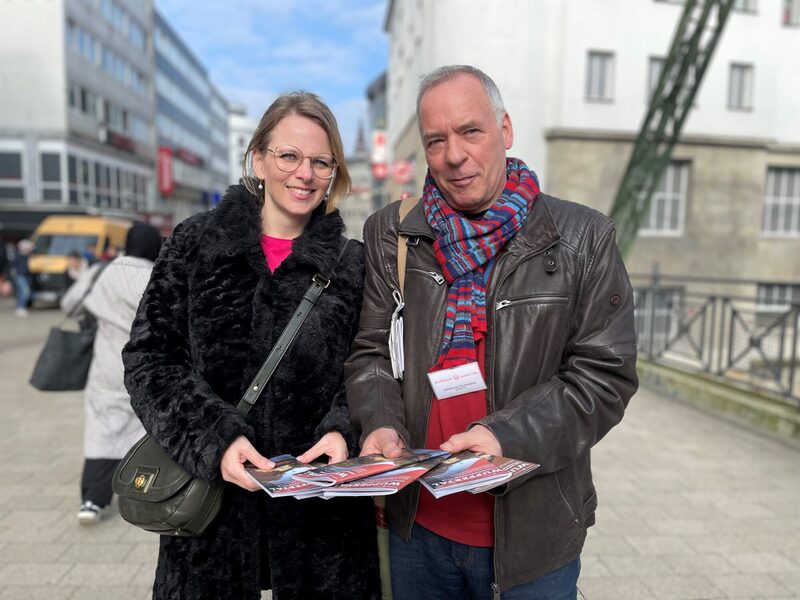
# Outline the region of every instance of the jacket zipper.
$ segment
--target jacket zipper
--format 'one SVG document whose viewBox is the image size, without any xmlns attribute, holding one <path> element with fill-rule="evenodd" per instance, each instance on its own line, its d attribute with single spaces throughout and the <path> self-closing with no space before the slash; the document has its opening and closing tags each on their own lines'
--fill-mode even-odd
<svg viewBox="0 0 800 600">
<path fill-rule="evenodd" d="M 506 299 L 499 301 L 495 303 L 495 312 L 510 306 L 529 303 L 548 304 L 564 304 L 568 303 L 568 298 L 565 296 L 551 296 L 544 295 L 540 296 L 534 296 L 512 300 Z"/>
<path fill-rule="evenodd" d="M 413 271 L 424 274 L 431 278 L 439 285 L 446 283 L 444 277 L 440 274 L 433 271 L 429 271 L 421 269 L 415 268 L 408 268 L 407 271 Z"/>
<path fill-rule="evenodd" d="M 414 500 L 411 513 L 411 519 L 407 531 L 403 537 L 407 542 L 410 538 L 411 530 L 414 524 L 418 507 L 420 490 L 418 491 Z M 433 271 L 429 271 L 415 268 L 410 268 L 406 271 L 416 271 L 424 274 L 430 277 L 440 286 L 446 282 L 443 276 Z M 422 430 L 424 436 L 426 434 L 429 422 L 431 407 L 432 397 L 429 397 L 425 406 L 425 413 L 424 426 Z M 440 334 L 437 343 L 434 347 L 437 349 L 441 347 L 443 335 L 444 316 L 442 314 L 442 318 L 439 327 Z M 439 315 L 437 314 L 436 322 L 439 322 Z M 413 444 L 413 440 L 408 440 Z"/>
<path fill-rule="evenodd" d="M 499 290 L 508 277 L 525 262 L 546 251 L 556 245 L 559 241 L 555 241 L 549 246 L 534 254 L 529 255 L 519 262 L 513 270 L 502 274 L 502 278 L 494 285 L 489 281 L 489 290 Z M 500 586 L 498 582 L 498 554 L 495 550 L 493 554 L 494 580 L 491 586 L 494 600 L 500 600 Z M 487 384 L 487 396 L 488 414 L 493 414 L 495 410 L 494 397 L 494 380 L 492 376 Z M 486 373 L 492 373 L 494 368 L 495 343 L 493 332 L 491 336 L 491 355 L 485 363 Z M 494 547 L 497 548 L 498 514 L 498 503 L 495 501 L 493 514 L 494 528 Z M 507 254 L 501 254 L 495 266 L 494 273 L 500 273 L 501 263 L 507 260 Z M 487 328 L 487 339 L 489 336 L 489 331 L 494 332 L 495 321 L 493 312 L 486 317 L 492 319 Z M 507 301 L 504 307 L 509 305 L 512 301 Z M 499 301 L 495 304 L 502 304 L 504 301 Z"/>
</svg>

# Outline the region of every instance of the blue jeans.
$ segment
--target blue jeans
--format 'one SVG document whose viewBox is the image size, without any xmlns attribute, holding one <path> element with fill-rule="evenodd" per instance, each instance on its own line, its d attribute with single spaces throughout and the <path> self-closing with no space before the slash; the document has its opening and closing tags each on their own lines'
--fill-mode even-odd
<svg viewBox="0 0 800 600">
<path fill-rule="evenodd" d="M 389 541 L 393 600 L 492 600 L 494 576 L 493 565 L 493 548 L 478 547 L 461 544 L 442 537 L 414 523 L 409 542 L 390 530 Z M 498 596 L 503 600 L 575 600 L 577 596 L 577 582 L 580 570 L 580 558 L 576 559 L 566 565 L 529 582 L 511 588 Z"/>
<path fill-rule="evenodd" d="M 16 309 L 23 309 L 27 308 L 31 293 L 30 279 L 26 276 L 20 275 L 16 275 L 14 278 L 15 289 L 16 293 Z"/>
</svg>

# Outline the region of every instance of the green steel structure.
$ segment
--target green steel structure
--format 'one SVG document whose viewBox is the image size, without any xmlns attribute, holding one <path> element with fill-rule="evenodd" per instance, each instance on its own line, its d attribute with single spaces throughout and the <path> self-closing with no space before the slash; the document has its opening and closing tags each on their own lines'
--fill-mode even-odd
<svg viewBox="0 0 800 600">
<path fill-rule="evenodd" d="M 651 197 L 667 167 L 673 147 L 676 143 L 735 0 L 687 0 L 675 34 L 669 54 L 663 66 L 659 81 L 650 101 L 649 107 L 609 215 L 617 224 L 617 244 L 624 257 L 632 246 L 641 222 L 649 209 Z"/>
</svg>

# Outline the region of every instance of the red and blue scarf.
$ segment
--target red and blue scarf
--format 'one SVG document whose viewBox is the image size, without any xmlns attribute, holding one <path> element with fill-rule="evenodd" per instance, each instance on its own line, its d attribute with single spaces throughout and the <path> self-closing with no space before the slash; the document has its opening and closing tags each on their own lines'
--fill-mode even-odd
<svg viewBox="0 0 800 600">
<path fill-rule="evenodd" d="M 507 183 L 497 202 L 479 219 L 471 219 L 447 205 L 429 171 L 426 177 L 422 201 L 427 220 L 437 236 L 433 248 L 449 287 L 443 338 L 438 360 L 430 371 L 435 371 L 477 361 L 476 342 L 486 333 L 486 286 L 494 259 L 505 245 L 521 228 L 539 192 L 538 178 L 521 160 L 507 158 Z"/>
</svg>

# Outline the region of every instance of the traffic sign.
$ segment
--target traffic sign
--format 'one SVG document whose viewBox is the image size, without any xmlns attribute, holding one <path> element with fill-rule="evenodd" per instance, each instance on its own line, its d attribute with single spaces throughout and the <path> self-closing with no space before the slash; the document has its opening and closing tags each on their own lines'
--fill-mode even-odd
<svg viewBox="0 0 800 600">
<path fill-rule="evenodd" d="M 413 167 L 410 161 L 406 160 L 395 160 L 392 164 L 392 178 L 395 183 L 400 184 L 406 184 L 410 182 L 413 176 Z"/>
<path fill-rule="evenodd" d="M 371 165 L 373 178 L 380 180 L 382 180 L 386 178 L 388 174 L 388 165 L 385 163 L 376 163 Z"/>
</svg>

